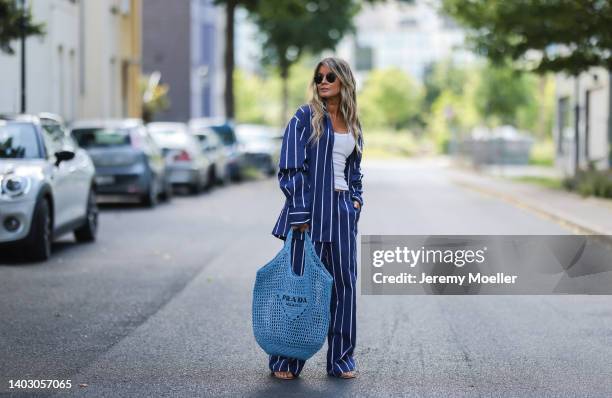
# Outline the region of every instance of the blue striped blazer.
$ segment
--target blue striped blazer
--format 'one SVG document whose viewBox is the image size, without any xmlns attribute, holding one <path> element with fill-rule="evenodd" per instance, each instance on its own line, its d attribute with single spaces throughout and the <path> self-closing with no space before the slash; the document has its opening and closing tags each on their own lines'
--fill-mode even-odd
<svg viewBox="0 0 612 398">
<path fill-rule="evenodd" d="M 284 240 L 291 226 L 295 224 L 310 223 L 310 236 L 313 241 L 332 242 L 332 214 L 334 182 L 332 149 L 334 144 L 333 127 L 328 113 L 325 112 L 323 133 L 318 141 L 307 142 L 312 130 L 311 120 L 312 116 L 311 107 L 307 104 L 299 107 L 285 128 L 280 156 L 278 178 L 280 187 L 286 199 L 272 232 L 274 236 Z M 355 148 L 347 159 L 344 171 L 351 198 L 359 202 L 363 207 L 362 190 L 361 153 Z M 361 134 L 356 142 L 363 149 L 363 139 Z M 304 239 L 303 233 L 293 233 L 296 239 Z"/>
</svg>

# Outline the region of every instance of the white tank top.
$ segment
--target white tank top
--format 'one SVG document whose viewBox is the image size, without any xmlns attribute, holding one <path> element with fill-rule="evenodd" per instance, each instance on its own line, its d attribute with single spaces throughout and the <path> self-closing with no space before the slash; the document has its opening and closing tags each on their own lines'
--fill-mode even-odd
<svg viewBox="0 0 612 398">
<path fill-rule="evenodd" d="M 344 175 L 346 160 L 354 150 L 355 146 L 355 139 L 350 131 L 347 133 L 340 133 L 334 132 L 333 162 L 334 172 L 334 189 L 348 190 L 348 185 Z"/>
</svg>

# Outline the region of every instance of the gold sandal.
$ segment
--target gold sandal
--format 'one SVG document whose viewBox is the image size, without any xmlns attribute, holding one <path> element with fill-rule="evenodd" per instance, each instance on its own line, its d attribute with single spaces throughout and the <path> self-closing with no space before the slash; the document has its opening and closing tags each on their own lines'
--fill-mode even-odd
<svg viewBox="0 0 612 398">
<path fill-rule="evenodd" d="M 276 371 L 271 373 L 276 378 L 284 380 L 291 380 L 296 378 L 298 376 L 295 376 L 292 372 L 288 371 Z"/>
<path fill-rule="evenodd" d="M 358 377 L 355 371 L 349 371 L 347 372 L 343 372 L 338 376 L 341 378 L 346 379 L 350 379 Z"/>
</svg>

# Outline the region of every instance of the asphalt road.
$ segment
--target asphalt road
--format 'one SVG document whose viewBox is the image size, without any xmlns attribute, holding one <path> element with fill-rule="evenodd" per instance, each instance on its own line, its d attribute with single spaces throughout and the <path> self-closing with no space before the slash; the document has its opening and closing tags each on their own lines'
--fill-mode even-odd
<svg viewBox="0 0 612 398">
<path fill-rule="evenodd" d="M 8 379 L 71 379 L 72 389 L 23 392 L 24 396 L 76 395 L 93 396 L 346 396 L 612 396 L 612 296 L 358 296 L 356 361 L 361 375 L 355 380 L 330 379 L 325 372 L 325 346 L 305 367 L 299 380 L 281 381 L 269 377 L 267 358 L 254 341 L 251 328 L 251 294 L 256 270 L 275 255 L 282 243 L 270 234 L 284 199 L 273 178 L 220 188 L 198 196 L 179 196 L 153 210 L 130 206 L 108 206 L 101 211 L 99 240 L 94 244 L 77 245 L 69 235 L 56 243 L 51 261 L 33 265 L 2 259 L 0 275 L 0 392 L 8 392 Z M 559 234 L 570 233 L 546 218 L 454 184 L 441 166 L 430 162 L 381 162 L 364 164 L 364 207 L 359 226 L 360 234 Z"/>
</svg>

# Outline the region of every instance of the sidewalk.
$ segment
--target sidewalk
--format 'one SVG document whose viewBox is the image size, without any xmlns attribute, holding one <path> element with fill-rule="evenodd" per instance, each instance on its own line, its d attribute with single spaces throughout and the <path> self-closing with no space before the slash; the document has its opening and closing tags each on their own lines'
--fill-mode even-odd
<svg viewBox="0 0 612 398">
<path fill-rule="evenodd" d="M 565 191 L 548 188 L 532 184 L 513 181 L 500 177 L 501 173 L 479 172 L 467 168 L 448 163 L 447 168 L 448 172 L 454 182 L 466 188 L 475 190 L 501 199 L 520 207 L 526 208 L 549 218 L 572 229 L 577 233 L 603 235 L 612 235 L 612 200 L 590 197 L 584 198 L 577 194 Z M 503 174 L 507 177 L 513 173 L 507 171 Z"/>
</svg>

